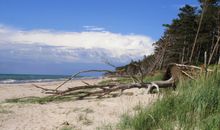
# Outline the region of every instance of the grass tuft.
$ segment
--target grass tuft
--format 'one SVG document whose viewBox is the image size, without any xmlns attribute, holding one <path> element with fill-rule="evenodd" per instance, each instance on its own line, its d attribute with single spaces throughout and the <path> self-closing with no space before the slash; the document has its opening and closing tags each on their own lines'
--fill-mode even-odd
<svg viewBox="0 0 220 130">
<path fill-rule="evenodd" d="M 7 109 L 9 108 L 3 107 L 1 104 L 0 106 L 0 114 L 9 114 L 14 112 L 10 110 Z"/>
<path fill-rule="evenodd" d="M 122 84 L 132 83 L 132 79 L 130 78 L 123 77 L 119 77 L 115 80 L 110 80 L 112 79 L 106 80 L 104 80 L 98 83 L 101 85 L 105 85 L 109 84 L 113 82 L 116 82 Z"/>
<path fill-rule="evenodd" d="M 159 71 L 157 72 L 152 76 L 147 76 L 144 78 L 144 82 L 148 82 L 160 80 L 163 78 L 163 73 Z"/>
<path fill-rule="evenodd" d="M 70 101 L 75 100 L 75 97 L 70 95 L 66 96 L 54 96 L 38 97 L 28 97 L 20 98 L 6 99 L 5 102 L 8 103 L 32 103 L 45 104 L 51 102 L 57 102 Z"/>
<path fill-rule="evenodd" d="M 4 109 L 0 109 L 0 114 L 9 114 L 14 112 L 9 110 Z"/>
<path fill-rule="evenodd" d="M 74 130 L 74 128 L 70 126 L 65 126 L 60 129 L 61 130 Z"/>
<path fill-rule="evenodd" d="M 88 118 L 87 113 L 85 114 L 79 114 L 79 115 L 77 119 L 78 122 L 82 122 L 82 124 L 87 126 L 92 124 L 94 122 Z"/>
<path fill-rule="evenodd" d="M 137 130 L 160 129 L 220 129 L 220 74 L 216 71 L 211 75 L 207 76 L 206 78 L 203 76 L 199 79 L 195 81 L 187 81 L 179 83 L 177 88 L 177 92 L 174 93 L 164 94 L 164 97 L 156 102 L 150 107 L 146 108 L 141 108 L 138 113 L 133 116 L 129 116 L 125 114 L 118 125 L 119 129 L 126 130 Z"/>
<path fill-rule="evenodd" d="M 95 130 L 115 130 L 116 128 L 111 124 L 104 124 L 103 126 L 95 128 L 97 129 Z"/>
</svg>

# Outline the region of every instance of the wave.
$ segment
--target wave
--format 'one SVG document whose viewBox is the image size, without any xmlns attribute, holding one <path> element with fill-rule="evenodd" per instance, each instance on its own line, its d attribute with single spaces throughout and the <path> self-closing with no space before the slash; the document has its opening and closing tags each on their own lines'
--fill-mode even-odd
<svg viewBox="0 0 220 130">
<path fill-rule="evenodd" d="M 6 84 L 15 83 L 17 81 L 13 79 L 6 79 L 8 80 L 4 80 L 0 81 L 0 84 Z"/>
<path fill-rule="evenodd" d="M 10 79 L 2 80 L 1 79 L 0 84 L 7 84 L 22 83 L 30 83 L 43 82 L 47 82 L 58 81 L 62 81 L 66 79 L 61 78 L 63 79 L 43 79 L 29 80 L 18 80 Z"/>
<path fill-rule="evenodd" d="M 67 79 L 71 76 L 69 75 L 41 75 L 25 74 L 0 74 L 0 84 L 7 84 L 20 83 L 24 83 L 41 82 L 47 82 L 58 81 L 62 81 Z M 74 79 L 75 80 L 82 79 L 86 79 L 99 78 L 97 77 L 91 77 L 83 76 L 79 76 Z"/>
<path fill-rule="evenodd" d="M 31 83 L 46 82 L 61 81 L 63 81 L 67 79 L 68 78 L 60 78 L 58 79 L 39 79 L 25 80 L 20 80 L 10 79 L 0 80 L 0 84 L 12 84 L 27 83 Z M 80 80 L 87 79 L 92 79 L 103 78 L 101 77 L 79 77 L 81 78 L 76 78 L 72 80 L 79 80 L 82 79 Z"/>
</svg>

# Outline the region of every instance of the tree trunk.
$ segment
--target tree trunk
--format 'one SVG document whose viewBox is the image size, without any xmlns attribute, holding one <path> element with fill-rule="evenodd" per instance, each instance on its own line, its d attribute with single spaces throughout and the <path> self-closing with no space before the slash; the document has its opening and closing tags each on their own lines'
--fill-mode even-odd
<svg viewBox="0 0 220 130">
<path fill-rule="evenodd" d="M 185 55 L 185 45 L 182 52 L 182 55 L 181 64 L 183 64 Z"/>
<path fill-rule="evenodd" d="M 196 43 L 197 41 L 200 30 L 202 22 L 203 19 L 206 6 L 206 2 L 205 0 L 204 7 L 202 10 L 201 18 L 200 19 L 199 24 L 196 35 L 194 41 L 191 53 L 189 60 L 190 64 L 191 63 L 194 52 Z"/>
<path fill-rule="evenodd" d="M 220 55 L 219 58 L 218 64 L 220 65 Z"/>
<path fill-rule="evenodd" d="M 214 47 L 212 52 L 211 53 L 210 57 L 209 58 L 208 65 L 209 65 L 212 59 L 214 53 L 217 48 L 220 38 L 220 36 L 219 36 Z"/>
<path fill-rule="evenodd" d="M 196 63 L 197 65 L 200 57 L 201 49 L 199 47 L 199 50 L 198 55 L 196 61 Z"/>
</svg>

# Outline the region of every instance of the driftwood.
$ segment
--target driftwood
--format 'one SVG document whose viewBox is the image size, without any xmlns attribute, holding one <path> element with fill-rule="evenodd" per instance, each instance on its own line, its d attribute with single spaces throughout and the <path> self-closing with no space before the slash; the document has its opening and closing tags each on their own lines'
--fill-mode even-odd
<svg viewBox="0 0 220 130">
<path fill-rule="evenodd" d="M 59 88 L 60 88 L 69 81 L 75 78 L 80 74 L 82 73 L 95 72 L 111 72 L 113 71 L 105 70 L 93 70 L 81 71 L 73 75 L 68 79 L 54 89 L 49 89 L 33 84 L 34 87 L 41 89 L 44 93 L 48 94 L 61 95 L 78 95 L 78 97 L 82 98 L 92 96 L 104 97 L 103 96 L 111 94 L 113 92 L 120 91 L 121 93 L 125 90 L 135 88 L 146 88 L 150 93 L 155 89 L 159 92 L 160 87 L 161 88 L 167 88 L 171 87 L 175 90 L 176 84 L 180 79 L 185 79 L 185 78 L 194 80 L 196 78 L 195 74 L 198 74 L 198 70 L 199 72 L 203 71 L 203 68 L 195 66 L 178 64 L 172 63 L 174 64 L 169 64 L 165 74 L 164 76 L 164 80 L 158 81 L 149 82 L 147 83 L 143 81 L 143 78 L 139 83 L 121 84 L 114 82 L 115 81 L 105 84 L 96 84 L 92 85 L 86 82 L 82 81 L 85 85 L 81 86 L 71 87 L 64 90 L 60 90 Z M 213 70 L 207 70 L 209 72 Z"/>
</svg>

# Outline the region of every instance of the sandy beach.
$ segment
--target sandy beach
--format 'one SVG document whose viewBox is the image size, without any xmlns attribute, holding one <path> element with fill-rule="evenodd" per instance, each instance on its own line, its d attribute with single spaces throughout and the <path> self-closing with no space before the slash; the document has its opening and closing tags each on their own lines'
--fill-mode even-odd
<svg viewBox="0 0 220 130">
<path fill-rule="evenodd" d="M 124 113 L 131 113 L 135 112 L 135 108 L 140 104 L 145 105 L 150 105 L 157 97 L 157 95 L 150 95 L 146 93 L 146 90 L 142 89 L 136 89 L 126 90 L 123 95 L 117 97 L 98 99 L 91 99 L 77 100 L 61 102 L 52 102 L 44 104 L 24 103 L 6 103 L 5 100 L 9 99 L 27 97 L 33 96 L 38 97 L 43 97 L 48 95 L 42 93 L 40 89 L 33 87 L 31 83 L 25 83 L 23 84 L 0 84 L 0 129 L 3 130 L 59 130 L 63 128 L 68 127 L 72 128 L 75 130 L 88 130 L 105 129 L 104 126 L 108 125 L 112 125 L 116 124 Z M 36 83 L 39 85 L 49 88 L 54 88 L 61 83 L 61 81 L 53 82 Z M 68 87 L 78 86 L 83 84 L 81 80 L 75 80 L 66 84 L 63 88 L 64 89 Z M 90 84 L 95 84 L 99 82 L 104 79 L 85 79 L 86 82 Z"/>
</svg>

